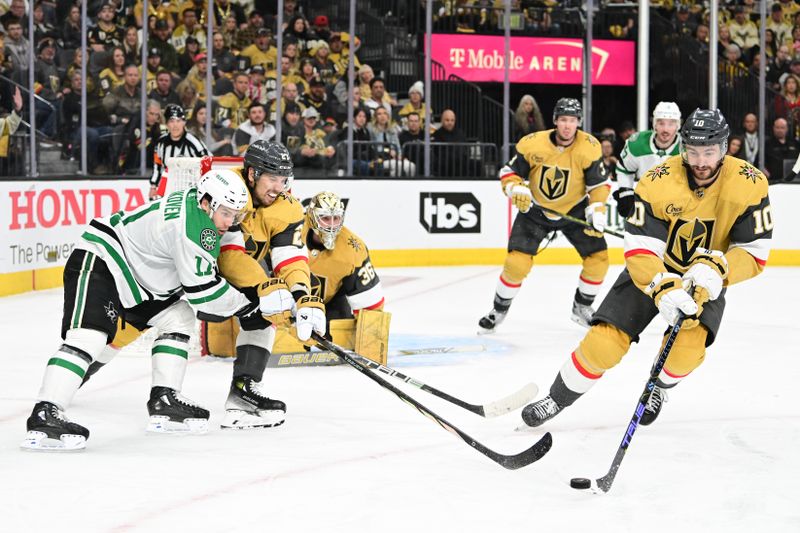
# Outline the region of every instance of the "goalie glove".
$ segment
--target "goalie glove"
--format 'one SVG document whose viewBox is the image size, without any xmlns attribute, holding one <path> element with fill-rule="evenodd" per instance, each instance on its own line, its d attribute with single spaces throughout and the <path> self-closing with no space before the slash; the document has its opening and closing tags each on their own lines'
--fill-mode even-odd
<svg viewBox="0 0 800 533">
<path fill-rule="evenodd" d="M 682 325 L 682 329 L 691 329 L 699 324 L 697 317 L 700 313 L 701 309 L 689 293 L 683 287 L 683 281 L 679 275 L 667 272 L 659 272 L 645 290 L 645 294 L 651 297 L 663 318 L 673 327 L 677 321 L 681 312 L 687 316 Z"/>
<path fill-rule="evenodd" d="M 311 336 L 312 331 L 316 331 L 320 335 L 324 336 L 326 332 L 326 324 L 325 307 L 321 298 L 317 296 L 307 295 L 299 298 L 297 301 L 296 324 L 297 336 L 299 340 L 304 342 L 308 340 Z"/>
<path fill-rule="evenodd" d="M 603 233 L 606 227 L 606 220 L 605 205 L 599 202 L 595 202 L 588 205 L 585 210 L 585 215 L 587 223 L 592 227 L 590 228 L 585 228 L 583 232 L 592 237 L 603 237 Z"/>
<path fill-rule="evenodd" d="M 271 278 L 259 286 L 257 291 L 259 299 L 260 311 L 269 322 L 278 325 L 288 324 L 292 313 L 295 308 L 295 300 L 285 282 L 280 278 Z"/>
<path fill-rule="evenodd" d="M 511 199 L 515 207 L 522 213 L 526 213 L 530 210 L 532 202 L 532 195 L 530 189 L 526 186 L 522 184 L 513 182 L 506 185 L 505 192 L 507 196 Z"/>
<path fill-rule="evenodd" d="M 620 216 L 627 218 L 633 214 L 634 210 L 634 193 L 633 189 L 621 187 L 618 190 L 614 191 L 613 196 L 617 204 L 617 210 Z"/>
</svg>

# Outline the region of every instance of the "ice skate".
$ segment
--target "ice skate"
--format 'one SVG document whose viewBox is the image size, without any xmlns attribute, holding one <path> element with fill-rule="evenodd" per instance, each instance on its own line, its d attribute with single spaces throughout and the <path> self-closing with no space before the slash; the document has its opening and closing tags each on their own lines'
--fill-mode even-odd
<svg viewBox="0 0 800 533">
<path fill-rule="evenodd" d="M 528 427 L 538 427 L 554 417 L 563 409 L 549 395 L 540 400 L 524 407 L 521 414 L 523 420 Z M 526 429 L 524 426 L 519 429 Z"/>
<path fill-rule="evenodd" d="M 150 400 L 146 403 L 150 417 L 147 431 L 153 433 L 202 434 L 208 432 L 209 411 L 195 404 L 170 387 L 152 387 Z"/>
<path fill-rule="evenodd" d="M 581 326 L 587 328 L 591 327 L 591 323 L 595 310 L 589 305 L 582 304 L 575 300 L 574 299 L 572 309 L 571 320 Z"/>
<path fill-rule="evenodd" d="M 647 402 L 639 423 L 645 426 L 652 424 L 658 416 L 664 403 L 668 401 L 667 390 L 656 385 L 653 390 Z"/>
<path fill-rule="evenodd" d="M 484 334 L 493 333 L 496 327 L 505 319 L 507 312 L 503 312 L 493 308 L 488 314 L 482 317 L 479 321 L 479 329 L 478 334 Z"/>
<path fill-rule="evenodd" d="M 34 407 L 33 412 L 27 420 L 27 428 L 28 432 L 25 438 L 20 447 L 27 450 L 44 451 L 74 451 L 83 450 L 89 435 L 89 430 L 81 425 L 69 421 L 59 407 L 49 402 L 38 402 Z"/>
<path fill-rule="evenodd" d="M 286 405 L 281 401 L 268 398 L 261 389 L 261 384 L 251 377 L 245 376 L 239 378 L 235 378 L 232 384 L 226 404 L 226 415 L 221 425 L 222 429 L 251 429 L 277 426 L 283 424 L 285 420 Z"/>
</svg>

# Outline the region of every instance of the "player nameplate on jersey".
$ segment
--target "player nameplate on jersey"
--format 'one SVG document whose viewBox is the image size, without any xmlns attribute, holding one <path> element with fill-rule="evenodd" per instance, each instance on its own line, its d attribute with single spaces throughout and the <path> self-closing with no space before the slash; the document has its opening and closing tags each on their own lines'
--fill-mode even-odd
<svg viewBox="0 0 800 533">
<path fill-rule="evenodd" d="M 681 219 L 676 220 L 670 232 L 666 250 L 666 257 L 673 265 L 684 269 L 690 266 L 692 257 L 698 247 L 705 248 L 710 248 L 715 219 L 696 219 L 688 221 Z"/>
<path fill-rule="evenodd" d="M 554 201 L 566 195 L 570 172 L 569 169 L 563 169 L 556 166 L 552 166 L 543 165 L 541 170 L 539 182 L 538 186 L 541 193 L 549 200 Z"/>
</svg>

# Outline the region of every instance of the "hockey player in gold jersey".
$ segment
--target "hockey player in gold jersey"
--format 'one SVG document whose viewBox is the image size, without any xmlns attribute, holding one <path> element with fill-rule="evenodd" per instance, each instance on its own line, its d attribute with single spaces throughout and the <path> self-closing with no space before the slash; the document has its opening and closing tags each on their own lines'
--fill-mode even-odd
<svg viewBox="0 0 800 533">
<path fill-rule="evenodd" d="M 339 196 L 331 192 L 321 192 L 311 198 L 307 207 L 301 240 L 309 249 L 309 265 L 311 272 L 311 294 L 319 296 L 325 304 L 330 333 L 336 343 L 385 365 L 388 351 L 388 341 L 390 314 L 382 312 L 384 301 L 383 290 L 379 278 L 372 265 L 368 250 L 364 242 L 344 225 L 345 207 Z M 207 349 L 216 355 L 228 356 L 234 353 L 233 340 L 238 329 L 233 321 L 217 324 L 207 324 L 206 329 Z M 288 328 L 279 327 L 273 353 L 293 353 L 302 352 L 305 346 L 287 334 Z"/>
<path fill-rule="evenodd" d="M 560 98 L 557 103 L 553 115 L 555 129 L 533 133 L 522 138 L 516 146 L 517 154 L 499 171 L 502 189 L 519 211 L 514 221 L 508 244 L 508 252 L 496 289 L 493 309 L 479 321 L 480 333 L 492 332 L 504 318 L 523 281 L 530 271 L 542 240 L 552 231 L 560 231 L 575 248 L 584 261 L 572 308 L 572 320 L 588 328 L 593 311 L 591 307 L 608 269 L 607 245 L 602 233 L 606 225 L 606 203 L 610 188 L 609 177 L 603 164 L 600 144 L 593 136 L 577 129 L 581 125 L 582 111 L 580 103 L 573 98 Z M 542 211 L 536 207 L 540 206 L 575 217 L 585 218 L 592 227 L 588 228 Z"/>
<path fill-rule="evenodd" d="M 635 188 L 634 212 L 626 221 L 625 254 L 626 266 L 595 314 L 590 330 L 561 368 L 546 397 L 525 407 L 521 415 L 528 426 L 538 426 L 555 416 L 589 390 L 605 372 L 616 365 L 656 315 L 660 314 L 673 326 L 682 312 L 686 317 L 640 419 L 642 425 L 652 424 L 666 399 L 666 389 L 672 388 L 703 362 L 707 346 L 714 342 L 723 314 L 727 287 L 758 275 L 765 267 L 769 253 L 773 222 L 768 194 L 768 182 L 762 173 L 744 160 L 726 155 L 729 127 L 719 110 L 698 110 L 688 117 L 681 130 L 681 154 L 671 157 L 648 171 Z"/>
<path fill-rule="evenodd" d="M 307 250 L 302 240 L 303 212 L 301 204 L 288 193 L 293 177 L 293 167 L 288 150 L 281 143 L 258 141 L 249 146 L 244 157 L 244 166 L 241 173 L 250 195 L 241 224 L 229 230 L 222 238 L 219 262 L 220 273 L 234 286 L 245 291 L 255 291 L 261 302 L 261 308 L 265 315 L 295 311 L 297 338 L 307 342 L 313 330 L 322 335 L 326 332 L 325 308 L 321 298 L 312 294 Z M 242 429 L 278 425 L 284 421 L 285 406 L 282 402 L 266 398 L 261 389 L 260 384 L 275 338 L 276 326 L 265 321 L 263 328 L 241 328 L 237 337 L 233 376 L 222 427 Z M 268 271 L 280 278 L 269 278 Z"/>
</svg>

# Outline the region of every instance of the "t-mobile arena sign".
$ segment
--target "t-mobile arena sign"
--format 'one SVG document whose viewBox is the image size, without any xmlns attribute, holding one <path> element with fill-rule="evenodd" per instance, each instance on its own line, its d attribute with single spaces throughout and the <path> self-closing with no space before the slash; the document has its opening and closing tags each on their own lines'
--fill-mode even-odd
<svg viewBox="0 0 800 533">
<path fill-rule="evenodd" d="M 510 43 L 509 79 L 511 83 L 582 84 L 583 43 L 580 39 L 527 37 L 512 37 Z M 464 35 L 459 34 L 432 34 L 432 59 L 444 66 L 446 75 L 454 74 L 468 81 L 485 82 L 502 82 L 504 78 L 504 38 L 499 36 Z M 593 40 L 592 49 L 593 85 L 633 85 L 635 76 L 635 43 L 631 41 L 605 40 Z"/>
</svg>

